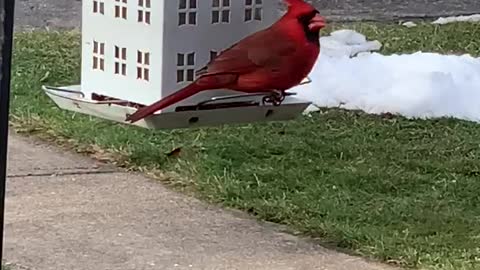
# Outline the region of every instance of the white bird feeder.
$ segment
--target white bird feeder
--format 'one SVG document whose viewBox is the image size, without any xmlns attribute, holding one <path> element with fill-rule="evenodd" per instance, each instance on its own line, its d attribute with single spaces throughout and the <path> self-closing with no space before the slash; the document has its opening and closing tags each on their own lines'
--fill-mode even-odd
<svg viewBox="0 0 480 270">
<path fill-rule="evenodd" d="M 195 80 L 195 70 L 200 69 L 221 51 L 231 46 L 246 36 L 269 26 L 279 18 L 278 0 L 82 0 L 82 58 L 81 85 L 55 87 L 43 86 L 43 90 L 60 108 L 127 124 L 125 120 L 128 114 L 135 112 L 139 105 L 148 105 L 180 89 Z M 311 103 L 288 96 L 280 106 L 275 106 L 261 102 L 266 93 L 249 95 L 229 90 L 207 90 L 133 124 L 152 129 L 170 128 L 183 128 L 224 124 L 287 120 L 293 119 L 302 113 Z"/>
</svg>

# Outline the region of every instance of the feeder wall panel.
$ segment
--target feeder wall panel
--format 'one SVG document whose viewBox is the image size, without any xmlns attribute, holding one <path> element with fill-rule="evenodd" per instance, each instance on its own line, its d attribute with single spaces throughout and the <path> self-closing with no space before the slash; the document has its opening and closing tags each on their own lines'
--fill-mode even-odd
<svg viewBox="0 0 480 270">
<path fill-rule="evenodd" d="M 100 94 L 144 104 L 148 104 L 154 100 L 161 98 L 162 81 L 163 19 L 163 1 L 151 0 L 151 15 L 150 24 L 138 21 L 138 0 L 129 0 L 126 5 L 127 19 L 114 17 L 116 1 L 112 0 L 104 0 L 104 6 L 105 14 L 92 13 L 94 1 L 84 0 L 83 5 L 82 34 L 82 87 L 88 97 L 94 92 Z M 148 80 L 138 79 L 138 51 L 149 53 L 149 68 Z M 95 55 L 104 59 L 104 70 L 94 69 Z M 104 52 L 94 53 L 94 41 L 104 44 Z M 115 46 L 119 48 L 120 52 L 117 56 Z M 116 64 L 118 68 L 119 74 L 116 74 Z M 124 74 L 124 67 L 125 63 L 126 71 Z M 122 54 L 126 49 L 126 55 Z"/>
</svg>

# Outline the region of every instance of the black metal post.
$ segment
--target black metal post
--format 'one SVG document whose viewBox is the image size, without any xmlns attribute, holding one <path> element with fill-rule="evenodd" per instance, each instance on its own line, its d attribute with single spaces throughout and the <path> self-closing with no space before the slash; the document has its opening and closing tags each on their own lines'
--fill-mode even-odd
<svg viewBox="0 0 480 270">
<path fill-rule="evenodd" d="M 1 228 L 0 241 L 0 264 L 3 264 L 3 253 L 4 231 L 5 203 L 6 184 L 7 164 L 8 132 L 9 111 L 11 64 L 12 54 L 13 36 L 14 10 L 15 0 L 0 0 L 0 18 L 2 22 L 2 26 L 0 30 L 0 36 L 1 48 L 0 55 L 1 59 L 0 63 L 1 67 L 0 76 L 0 224 Z"/>
</svg>

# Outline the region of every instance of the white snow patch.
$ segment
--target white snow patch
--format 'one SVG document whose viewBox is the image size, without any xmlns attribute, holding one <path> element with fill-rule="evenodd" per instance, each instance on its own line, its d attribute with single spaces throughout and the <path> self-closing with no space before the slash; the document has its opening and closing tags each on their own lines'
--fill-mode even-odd
<svg viewBox="0 0 480 270">
<path fill-rule="evenodd" d="M 378 41 L 367 41 L 365 36 L 353 30 L 344 29 L 342 30 L 334 31 L 328 36 L 322 37 L 320 38 L 321 46 L 322 53 L 333 56 L 342 56 L 346 55 L 351 57 L 363 52 L 377 51 L 377 50 L 381 49 L 382 44 Z"/>
<path fill-rule="evenodd" d="M 452 117 L 480 122 L 480 58 L 475 58 L 469 55 L 444 55 L 435 53 L 419 52 L 408 54 L 383 55 L 372 51 L 381 47 L 381 43 L 368 42 L 364 36 L 351 30 L 342 30 L 321 39 L 321 54 L 318 61 L 309 76 L 313 82 L 295 87 L 291 91 L 296 92 L 298 97 L 312 102 L 317 107 L 337 107 L 360 110 L 370 113 L 378 114 L 387 112 L 413 118 L 419 118 Z M 310 112 L 318 109 L 311 105 L 306 112 Z M 363 51 L 355 57 L 351 57 L 354 52 Z"/>
<path fill-rule="evenodd" d="M 409 21 L 402 23 L 402 25 L 408 28 L 411 28 L 417 26 L 417 24 L 413 22 Z"/>
<path fill-rule="evenodd" d="M 480 14 L 472 14 L 474 15 L 462 16 L 455 16 L 445 17 L 441 17 L 431 23 L 434 24 L 446 24 L 456 22 L 480 22 Z"/>
</svg>

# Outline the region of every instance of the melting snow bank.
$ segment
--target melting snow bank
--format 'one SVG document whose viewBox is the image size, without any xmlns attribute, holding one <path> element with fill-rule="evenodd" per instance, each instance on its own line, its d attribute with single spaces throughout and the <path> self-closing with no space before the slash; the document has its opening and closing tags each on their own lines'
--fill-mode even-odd
<svg viewBox="0 0 480 270">
<path fill-rule="evenodd" d="M 472 15 L 451 16 L 449 17 L 441 17 L 430 23 L 433 24 L 442 25 L 457 22 L 471 22 L 475 23 L 476 22 L 480 22 L 480 14 L 474 14 Z M 413 22 L 409 21 L 405 22 L 401 24 L 409 28 L 418 26 L 417 25 L 417 24 Z"/>
<path fill-rule="evenodd" d="M 438 19 L 432 22 L 432 24 L 446 24 L 454 22 L 480 22 L 480 14 L 473 14 L 475 15 L 463 16 L 457 16 L 445 17 L 441 17 Z"/>
<path fill-rule="evenodd" d="M 327 49 L 322 51 L 319 59 L 310 75 L 311 83 L 295 87 L 291 90 L 297 93 L 299 97 L 310 101 L 318 107 L 340 107 L 346 109 L 362 110 L 368 113 L 378 114 L 387 112 L 413 118 L 452 117 L 480 122 L 480 58 L 475 58 L 469 55 L 445 55 L 419 52 L 411 54 L 391 55 L 387 56 L 370 52 L 378 48 L 378 43 L 369 43 L 359 34 L 349 29 L 321 39 L 322 46 L 339 43 L 338 48 L 331 46 Z M 351 57 L 352 52 L 358 53 L 357 49 L 362 46 L 363 50 L 357 57 Z M 318 109 L 311 106 L 307 112 Z"/>
<path fill-rule="evenodd" d="M 344 29 L 346 30 L 339 30 L 331 33 L 330 36 L 322 37 L 320 38 L 321 46 L 321 53 L 326 55 L 333 56 L 355 56 L 362 52 L 367 52 L 379 50 L 381 49 L 382 45 L 379 41 L 367 41 L 366 37 L 363 35 L 354 31 Z"/>
</svg>

